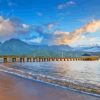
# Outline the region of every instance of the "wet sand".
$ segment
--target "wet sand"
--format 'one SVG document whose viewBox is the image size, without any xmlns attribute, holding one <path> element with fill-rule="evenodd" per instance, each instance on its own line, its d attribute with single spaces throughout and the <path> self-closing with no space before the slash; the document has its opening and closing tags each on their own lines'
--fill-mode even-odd
<svg viewBox="0 0 100 100">
<path fill-rule="evenodd" d="M 23 78 L 17 76 L 2 72 L 0 72 L 0 100 L 100 100 L 100 98 L 92 96 L 85 94 L 80 93 L 65 89 L 48 84 L 44 83 L 31 80 Z"/>
</svg>

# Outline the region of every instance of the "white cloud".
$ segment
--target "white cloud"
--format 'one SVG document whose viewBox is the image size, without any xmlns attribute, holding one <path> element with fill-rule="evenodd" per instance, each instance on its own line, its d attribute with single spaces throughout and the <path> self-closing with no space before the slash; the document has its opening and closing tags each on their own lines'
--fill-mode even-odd
<svg viewBox="0 0 100 100">
<path fill-rule="evenodd" d="M 15 31 L 15 29 L 12 22 L 8 19 L 4 19 L 1 15 L 0 17 L 0 38 L 4 38 L 7 37 L 12 36 L 14 31 Z"/>
<path fill-rule="evenodd" d="M 30 44 L 35 43 L 41 43 L 43 39 L 43 37 L 36 37 L 38 38 L 34 38 L 27 41 L 27 43 L 32 43 Z"/>
<path fill-rule="evenodd" d="M 17 4 L 13 2 L 11 1 L 13 0 L 7 0 L 7 3 L 9 7 L 16 6 L 17 6 Z"/>
<path fill-rule="evenodd" d="M 69 1 L 58 5 L 57 9 L 63 9 L 67 7 L 76 5 L 76 2 L 74 1 Z"/>
<path fill-rule="evenodd" d="M 43 16 L 43 13 L 39 12 L 35 13 L 39 16 Z"/>
<path fill-rule="evenodd" d="M 83 19 L 78 19 L 79 22 L 85 23 L 90 22 L 96 19 L 94 15 L 92 16 L 90 16 Z"/>
<path fill-rule="evenodd" d="M 79 38 L 87 33 L 94 33 L 98 30 L 100 29 L 100 20 L 95 20 L 93 21 L 89 23 L 88 23 L 80 28 L 76 29 L 74 30 L 76 31 L 70 32 L 61 32 L 63 31 L 54 32 L 54 40 L 53 38 L 54 44 L 69 44 L 70 45 L 76 42 Z M 66 34 L 67 33 L 69 34 Z"/>
<path fill-rule="evenodd" d="M 74 45 L 87 46 L 85 45 L 89 46 L 87 45 L 91 46 L 96 45 L 100 45 L 100 37 L 89 37 L 83 36 L 79 38 L 73 45 Z"/>
<path fill-rule="evenodd" d="M 68 35 L 70 33 L 68 32 L 63 32 L 59 30 L 55 30 L 57 31 L 54 31 L 54 35 L 60 35 L 64 33 L 64 34 Z"/>
<path fill-rule="evenodd" d="M 15 38 L 13 37 L 18 38 L 16 36 L 20 37 L 18 36 L 22 35 L 24 36 L 27 32 L 28 34 L 30 30 L 30 25 L 21 23 L 21 22 L 14 20 L 12 20 L 8 18 L 7 19 L 1 16 L 0 17 L 0 40 L 3 41 L 7 40 L 11 38 Z"/>
<path fill-rule="evenodd" d="M 28 27 L 29 29 L 29 25 L 25 24 L 22 24 L 23 28 L 27 29 Z"/>
</svg>

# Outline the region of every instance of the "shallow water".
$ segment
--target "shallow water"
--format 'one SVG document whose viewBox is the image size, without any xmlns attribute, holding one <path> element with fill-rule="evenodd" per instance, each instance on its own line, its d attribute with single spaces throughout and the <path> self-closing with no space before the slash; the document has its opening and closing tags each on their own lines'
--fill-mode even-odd
<svg viewBox="0 0 100 100">
<path fill-rule="evenodd" d="M 53 78 L 53 80 L 57 80 L 65 82 L 71 82 L 79 84 L 84 83 L 91 85 L 93 85 L 94 88 L 94 85 L 100 88 L 100 61 L 64 61 L 62 62 L 41 62 L 25 63 L 17 63 L 3 64 L 2 68 L 1 66 L 0 68 L 6 70 L 14 72 L 15 71 L 19 73 L 20 72 L 24 73 L 24 76 L 27 72 L 27 74 L 35 76 L 35 80 L 36 79 L 42 80 L 43 77 L 43 81 L 47 81 L 44 79 L 48 78 L 52 80 Z M 9 66 L 10 67 L 5 67 L 5 66 Z"/>
</svg>

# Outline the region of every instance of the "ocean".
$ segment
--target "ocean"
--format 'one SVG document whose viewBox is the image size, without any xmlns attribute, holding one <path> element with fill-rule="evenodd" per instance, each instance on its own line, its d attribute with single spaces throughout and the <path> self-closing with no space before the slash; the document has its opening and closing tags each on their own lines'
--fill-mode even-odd
<svg viewBox="0 0 100 100">
<path fill-rule="evenodd" d="M 38 80 L 45 82 L 52 83 L 56 85 L 78 89 L 81 89 L 81 88 L 78 87 L 82 87 L 89 89 L 94 89 L 88 92 L 90 92 L 94 90 L 98 91 L 97 93 L 99 92 L 100 88 L 100 60 L 98 61 L 65 61 L 57 62 L 59 61 L 51 62 L 39 62 L 17 63 L 1 63 L 0 66 L 0 71 L 4 71 L 10 73 L 22 76 L 26 78 L 28 78 Z M 82 89 L 83 90 L 83 88 Z"/>
</svg>

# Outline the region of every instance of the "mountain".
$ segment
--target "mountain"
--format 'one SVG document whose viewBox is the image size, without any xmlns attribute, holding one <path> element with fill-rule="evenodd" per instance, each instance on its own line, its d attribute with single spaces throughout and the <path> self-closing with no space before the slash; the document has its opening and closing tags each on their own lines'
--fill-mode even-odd
<svg viewBox="0 0 100 100">
<path fill-rule="evenodd" d="M 100 52 L 100 46 L 88 46 L 84 47 L 80 47 L 75 50 L 81 51 L 94 52 Z"/>
<path fill-rule="evenodd" d="M 66 51 L 73 50 L 73 48 L 68 45 L 53 45 L 48 47 L 52 50 L 57 50 L 60 51 L 58 50 L 62 51 Z"/>
<path fill-rule="evenodd" d="M 1 44 L 0 48 L 1 52 L 1 54 L 22 54 L 23 52 L 23 54 L 31 51 L 31 50 L 30 46 L 26 43 L 18 39 L 11 39 L 6 41 L 2 44 Z"/>
<path fill-rule="evenodd" d="M 36 57 L 36 55 L 40 56 L 38 55 L 42 56 L 46 54 L 46 55 L 50 55 L 54 54 L 55 55 L 60 52 L 65 51 L 71 51 L 72 49 L 70 46 L 66 45 L 54 45 L 50 46 L 46 45 L 29 45 L 29 44 L 22 41 L 18 39 L 11 39 L 4 42 L 5 43 L 0 44 L 0 55 L 27 55 L 25 54 L 30 55 L 35 55 Z"/>
<path fill-rule="evenodd" d="M 0 43 L 0 55 L 26 55 L 30 56 L 28 55 L 35 56 L 46 56 L 47 58 L 47 56 L 51 57 L 49 56 L 54 57 L 62 57 L 62 53 L 63 51 L 63 56 L 66 57 L 78 57 L 84 55 L 82 54 L 87 54 L 87 53 L 91 55 L 99 55 L 100 57 L 100 46 L 85 47 L 81 47 L 73 48 L 68 45 L 49 45 L 51 46 L 45 45 L 31 45 L 18 39 L 11 39 L 4 42 L 5 43 Z"/>
</svg>

